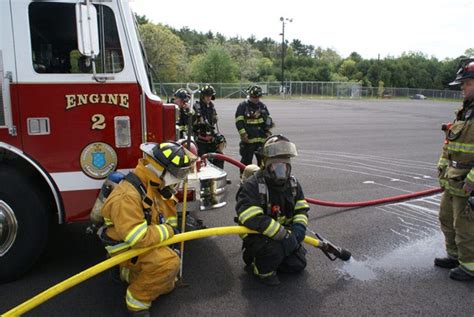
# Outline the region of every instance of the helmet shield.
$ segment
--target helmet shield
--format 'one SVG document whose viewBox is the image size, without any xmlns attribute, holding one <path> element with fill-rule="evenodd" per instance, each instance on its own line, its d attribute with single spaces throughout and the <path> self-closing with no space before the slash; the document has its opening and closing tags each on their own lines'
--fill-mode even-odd
<svg viewBox="0 0 474 317">
<path fill-rule="evenodd" d="M 281 156 L 286 157 L 294 157 L 298 156 L 295 144 L 291 142 L 281 140 L 283 141 L 272 142 L 272 143 L 268 142 L 264 145 L 263 149 L 263 153 L 264 157 L 270 157 L 268 158 Z"/>
</svg>

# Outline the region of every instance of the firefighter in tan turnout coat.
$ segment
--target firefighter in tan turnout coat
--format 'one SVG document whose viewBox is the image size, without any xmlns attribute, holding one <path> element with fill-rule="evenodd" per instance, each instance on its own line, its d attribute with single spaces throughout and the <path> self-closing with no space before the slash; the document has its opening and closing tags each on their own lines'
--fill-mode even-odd
<svg viewBox="0 0 474 317">
<path fill-rule="evenodd" d="M 434 262 L 436 266 L 450 269 L 449 277 L 455 280 L 463 281 L 474 280 L 474 145 L 474 60 L 471 59 L 463 62 L 455 80 L 451 83 L 452 85 L 461 84 L 464 97 L 463 106 L 456 113 L 456 117 L 452 125 L 446 128 L 446 140 L 441 157 L 438 164 L 441 185 L 444 189 L 440 205 L 439 219 L 445 238 L 447 257 L 441 258 L 436 258 Z"/>
<path fill-rule="evenodd" d="M 176 142 L 158 143 L 144 143 L 139 147 L 145 154 L 145 158 L 139 160 L 138 164 L 132 173 L 128 174 L 122 182 L 111 192 L 102 209 L 102 213 L 106 227 L 100 234 L 108 252 L 112 256 L 131 248 L 138 248 L 152 246 L 172 237 L 177 226 L 176 201 L 173 194 L 176 187 L 186 176 L 190 170 L 195 157 L 182 146 Z M 160 295 L 168 293 L 173 290 L 179 269 L 180 259 L 177 253 L 169 247 L 160 247 L 151 250 L 127 261 L 120 265 L 120 276 L 123 281 L 129 283 L 126 293 L 126 304 L 132 315 L 147 316 L 152 302 Z"/>
</svg>

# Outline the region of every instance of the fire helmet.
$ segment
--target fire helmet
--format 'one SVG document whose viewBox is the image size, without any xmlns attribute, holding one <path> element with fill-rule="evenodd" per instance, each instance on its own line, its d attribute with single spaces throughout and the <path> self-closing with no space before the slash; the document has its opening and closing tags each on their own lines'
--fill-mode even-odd
<svg viewBox="0 0 474 317">
<path fill-rule="evenodd" d="M 463 81 L 470 80 L 474 79 L 474 59 L 470 58 L 472 59 L 466 59 L 461 61 L 459 68 L 457 72 L 456 77 L 453 82 L 449 83 L 449 85 L 457 85 L 462 83 Z"/>
<path fill-rule="evenodd" d="M 295 144 L 289 141 L 289 139 L 282 135 L 273 135 L 268 137 L 263 145 L 261 152 L 264 164 L 264 177 L 268 180 L 270 184 L 277 186 L 282 186 L 286 184 L 290 177 L 291 173 L 291 163 L 290 158 L 297 156 L 297 153 Z"/>
<path fill-rule="evenodd" d="M 182 99 L 184 102 L 188 102 L 189 101 L 191 97 L 189 93 L 188 93 L 186 89 L 182 88 L 179 89 L 175 92 L 173 97 Z"/>
<path fill-rule="evenodd" d="M 289 141 L 289 139 L 282 135 L 272 135 L 267 138 L 263 145 L 262 152 L 263 158 L 278 158 L 276 157 L 287 158 L 295 157 L 298 155 L 295 144 Z"/>
<path fill-rule="evenodd" d="M 201 97 L 204 96 L 211 96 L 211 100 L 215 100 L 216 91 L 215 90 L 212 85 L 206 84 L 200 89 L 200 93 Z"/>
<path fill-rule="evenodd" d="M 261 87 L 257 85 L 252 85 L 247 89 L 247 93 L 248 93 L 250 97 L 261 97 L 263 95 L 263 91 Z"/>
<path fill-rule="evenodd" d="M 184 179 L 191 170 L 193 164 L 197 157 L 178 143 L 173 141 L 168 141 L 163 143 L 144 143 L 140 145 L 140 150 L 146 154 L 146 157 L 152 165 L 156 166 L 156 163 L 175 177 L 179 179 Z"/>
<path fill-rule="evenodd" d="M 260 168 L 259 166 L 254 164 L 249 164 L 251 165 L 247 165 L 244 170 L 241 177 L 241 183 L 243 183 L 245 181 L 258 171 L 260 170 Z"/>
</svg>

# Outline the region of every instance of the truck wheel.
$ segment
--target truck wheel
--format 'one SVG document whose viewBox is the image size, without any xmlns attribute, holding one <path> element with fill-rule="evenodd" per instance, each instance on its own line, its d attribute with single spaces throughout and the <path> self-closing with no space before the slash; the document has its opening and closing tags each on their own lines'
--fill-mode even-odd
<svg viewBox="0 0 474 317">
<path fill-rule="evenodd" d="M 49 225 L 49 218 L 46 206 L 43 202 L 40 195 L 33 182 L 13 171 L 11 167 L 0 166 L 0 276 L 0 283 L 14 280 L 18 278 L 31 268 L 42 252 L 46 244 L 48 235 Z"/>
</svg>

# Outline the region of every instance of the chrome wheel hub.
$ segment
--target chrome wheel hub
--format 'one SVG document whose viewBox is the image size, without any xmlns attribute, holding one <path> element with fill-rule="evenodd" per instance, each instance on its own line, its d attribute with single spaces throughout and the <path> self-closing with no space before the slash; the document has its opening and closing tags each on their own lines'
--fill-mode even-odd
<svg viewBox="0 0 474 317">
<path fill-rule="evenodd" d="M 18 225 L 17 220 L 13 211 L 11 207 L 7 203 L 0 199 L 0 257 L 4 256 L 8 251 L 14 243 L 17 233 L 18 229 Z"/>
</svg>

